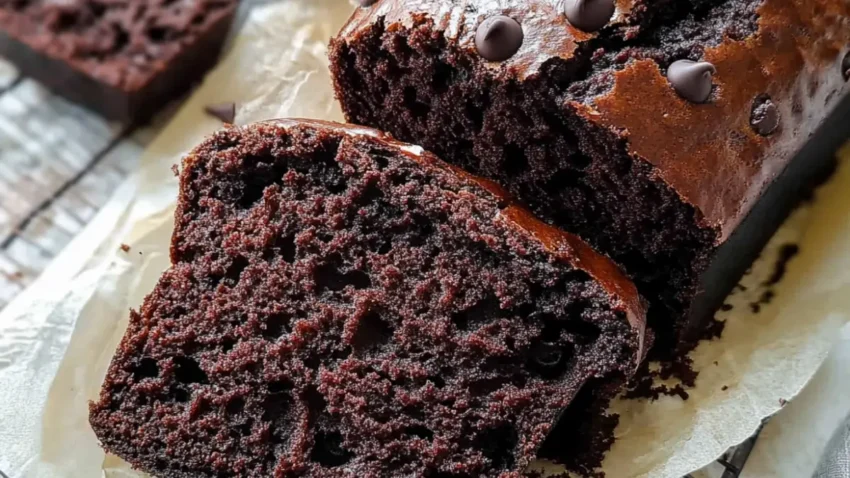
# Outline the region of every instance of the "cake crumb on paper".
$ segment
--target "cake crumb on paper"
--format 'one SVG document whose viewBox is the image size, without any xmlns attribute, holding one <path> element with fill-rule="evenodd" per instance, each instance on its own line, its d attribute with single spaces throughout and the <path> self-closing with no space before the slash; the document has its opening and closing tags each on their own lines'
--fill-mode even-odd
<svg viewBox="0 0 850 478">
<path fill-rule="evenodd" d="M 764 283 L 764 285 L 769 286 L 777 284 L 783 279 L 787 272 L 788 264 L 791 260 L 799 254 L 800 249 L 798 245 L 793 243 L 789 243 L 784 245 L 780 248 L 779 255 L 776 261 L 772 275 Z"/>
<path fill-rule="evenodd" d="M 770 277 L 761 284 L 765 289 L 757 300 L 749 304 L 752 313 L 757 314 L 761 312 L 763 306 L 770 304 L 776 296 L 774 288 L 777 284 L 781 282 L 787 272 L 788 265 L 791 260 L 799 254 L 800 249 L 798 245 L 793 243 L 787 243 L 781 247 Z"/>
</svg>

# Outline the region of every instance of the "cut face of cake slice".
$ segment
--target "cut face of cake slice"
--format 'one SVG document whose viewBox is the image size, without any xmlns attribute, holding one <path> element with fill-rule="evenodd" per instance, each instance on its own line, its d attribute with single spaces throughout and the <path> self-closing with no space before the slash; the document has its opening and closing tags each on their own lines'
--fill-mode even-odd
<svg viewBox="0 0 850 478">
<path fill-rule="evenodd" d="M 576 238 L 540 223 L 493 186 L 449 167 L 421 149 L 396 142 L 372 130 L 312 121 L 280 120 L 221 130 L 195 149 L 184 161 L 171 253 L 172 265 L 136 313 L 110 366 L 99 400 L 91 405 L 90 422 L 105 448 L 157 477 L 269 476 L 446 477 L 519 477 L 563 411 L 588 379 L 626 379 L 644 356 L 645 304 L 617 267 Z"/>
</svg>

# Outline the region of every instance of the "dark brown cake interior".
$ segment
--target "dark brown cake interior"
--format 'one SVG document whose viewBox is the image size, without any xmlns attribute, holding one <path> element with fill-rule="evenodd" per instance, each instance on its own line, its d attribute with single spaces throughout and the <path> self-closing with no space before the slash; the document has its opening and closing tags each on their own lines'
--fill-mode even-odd
<svg viewBox="0 0 850 478">
<path fill-rule="evenodd" d="M 163 63 L 170 61 L 225 17 L 231 16 L 239 0 L 66 0 L 59 2 L 44 0 L 0 0 L 0 29 L 10 36 L 55 59 L 60 59 L 108 85 L 128 91 L 140 89 L 163 70 Z"/>
<path fill-rule="evenodd" d="M 717 232 L 701 222 L 702 218 L 656 175 L 649 164 L 629 156 L 625 142 L 613 133 L 585 120 L 574 106 L 590 102 L 613 86 L 613 73 L 634 59 L 653 58 L 664 70 L 674 59 L 700 59 L 703 50 L 727 38 L 740 39 L 755 32 L 757 0 L 690 0 L 639 8 L 631 20 L 637 23 L 628 35 L 615 27 L 582 44 L 571 60 L 552 58 L 543 65 L 540 72 L 522 81 L 503 78 L 482 65 L 475 52 L 458 48 L 441 34 L 427 17 L 415 18 L 409 27 L 396 25 L 390 30 L 380 21 L 350 37 L 339 37 L 331 43 L 331 57 L 338 94 L 350 122 L 383 128 L 401 139 L 422 145 L 447 161 L 499 182 L 543 219 L 578 234 L 622 264 L 651 303 L 650 325 L 657 332 L 656 355 L 668 356 L 683 339 L 689 306 L 718 237 Z"/>
<path fill-rule="evenodd" d="M 545 247 L 507 217 L 505 199 L 446 169 L 430 157 L 418 157 L 371 136 L 314 124 L 269 123 L 221 131 L 202 145 L 184 162 L 170 267 L 138 313 L 132 313 L 129 328 L 108 372 L 100 400 L 91 407 L 91 424 L 106 448 L 158 477 L 267 476 L 516 476 L 532 460 L 551 427 L 585 381 L 599 376 L 615 380 L 633 373 L 639 351 L 638 331 L 629 324 L 621 298 L 615 297 L 588 274 Z"/>
</svg>

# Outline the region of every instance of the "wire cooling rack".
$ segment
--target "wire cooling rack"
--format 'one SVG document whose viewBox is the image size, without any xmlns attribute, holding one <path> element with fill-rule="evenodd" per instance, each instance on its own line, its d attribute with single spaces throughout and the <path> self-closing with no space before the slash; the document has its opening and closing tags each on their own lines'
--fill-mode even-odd
<svg viewBox="0 0 850 478">
<path fill-rule="evenodd" d="M 0 310 L 37 277 L 50 262 L 93 217 L 122 180 L 136 168 L 141 153 L 167 118 L 167 113 L 141 129 L 108 122 L 98 116 L 51 93 L 34 81 L 20 75 L 12 65 L 0 58 Z M 755 435 L 740 446 L 731 449 L 709 467 L 684 478 L 738 478 L 757 439 Z M 7 475 L 0 469 L 0 478 L 18 478 Z"/>
<path fill-rule="evenodd" d="M 762 427 L 751 437 L 739 445 L 731 448 L 716 461 L 704 469 L 691 475 L 688 475 L 684 478 L 738 478 L 741 474 L 753 448 L 764 425 L 762 422 Z"/>
</svg>

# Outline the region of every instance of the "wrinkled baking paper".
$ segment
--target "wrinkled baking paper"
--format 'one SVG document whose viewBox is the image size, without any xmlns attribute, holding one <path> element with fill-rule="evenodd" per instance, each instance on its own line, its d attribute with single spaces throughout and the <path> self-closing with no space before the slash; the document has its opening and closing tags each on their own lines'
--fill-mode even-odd
<svg viewBox="0 0 850 478">
<path fill-rule="evenodd" d="M 111 356 L 126 326 L 129 308 L 138 307 L 168 264 L 168 249 L 177 184 L 171 168 L 183 154 L 221 124 L 201 113 L 205 104 L 233 100 L 239 105 L 237 123 L 280 117 L 310 117 L 334 120 L 342 118 L 332 94 L 326 62 L 326 45 L 353 8 L 343 0 L 289 0 L 255 7 L 221 64 L 188 101 L 143 156 L 141 170 L 123 185 L 95 220 L 37 281 L 0 315 L 0 469 L 11 477 L 56 477 L 141 476 L 116 457 L 104 455 L 87 423 L 87 404 L 97 393 Z M 780 400 L 794 397 L 820 365 L 850 309 L 850 172 L 844 164 L 832 183 L 821 191 L 814 206 L 798 211 L 780 231 L 744 283 L 749 289 L 732 297 L 735 309 L 720 316 L 728 321 L 723 339 L 701 345 L 693 357 L 702 374 L 688 401 L 669 397 L 653 402 L 629 400 L 616 402 L 613 409 L 622 416 L 617 442 L 603 464 L 610 477 L 678 477 L 709 464 L 725 450 L 748 437 L 764 418 L 780 409 Z M 777 248 L 788 242 L 800 242 L 802 251 L 777 289 L 777 298 L 756 315 L 747 306 L 760 292 L 758 284 L 771 273 Z"/>
</svg>

